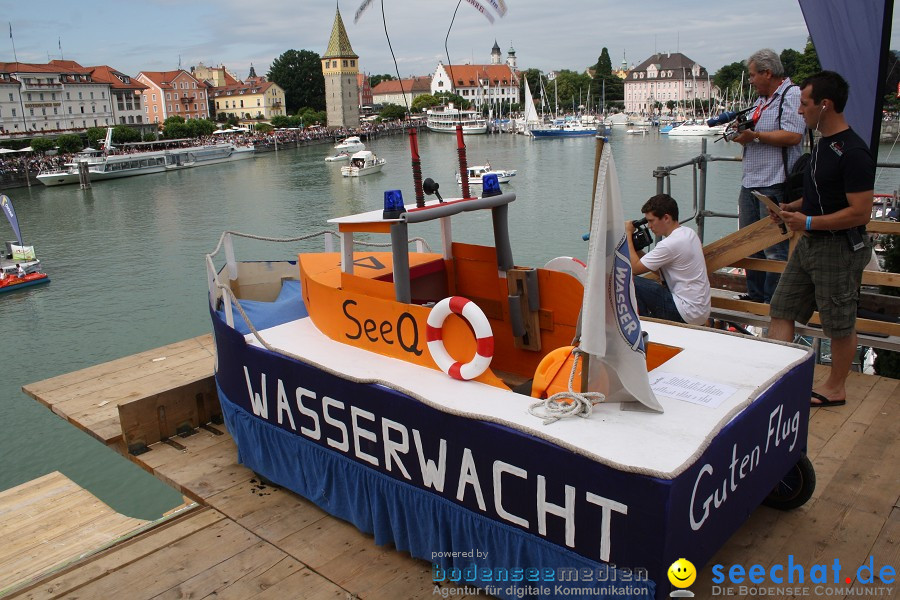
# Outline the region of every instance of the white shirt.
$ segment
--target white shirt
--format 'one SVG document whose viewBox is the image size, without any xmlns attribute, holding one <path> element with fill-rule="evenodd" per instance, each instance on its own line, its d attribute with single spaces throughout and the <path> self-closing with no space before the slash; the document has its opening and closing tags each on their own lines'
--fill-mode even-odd
<svg viewBox="0 0 900 600">
<path fill-rule="evenodd" d="M 686 323 L 698 325 L 704 324 L 709 317 L 711 306 L 709 281 L 701 243 L 696 233 L 688 227 L 680 226 L 672 231 L 670 235 L 658 242 L 654 248 L 640 259 L 641 263 L 651 271 L 660 271 L 666 282 L 679 312 Z"/>
</svg>

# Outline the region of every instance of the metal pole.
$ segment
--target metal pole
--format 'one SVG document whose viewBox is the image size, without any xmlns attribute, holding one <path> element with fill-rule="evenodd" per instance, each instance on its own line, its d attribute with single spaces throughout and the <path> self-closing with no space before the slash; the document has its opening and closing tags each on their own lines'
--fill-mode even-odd
<svg viewBox="0 0 900 600">
<path fill-rule="evenodd" d="M 704 216 L 706 197 L 707 175 L 708 158 L 707 153 L 707 139 L 704 137 L 701 141 L 701 156 L 698 165 L 700 173 L 697 214 L 696 220 L 697 226 L 697 233 L 702 245 L 704 239 Z"/>
</svg>

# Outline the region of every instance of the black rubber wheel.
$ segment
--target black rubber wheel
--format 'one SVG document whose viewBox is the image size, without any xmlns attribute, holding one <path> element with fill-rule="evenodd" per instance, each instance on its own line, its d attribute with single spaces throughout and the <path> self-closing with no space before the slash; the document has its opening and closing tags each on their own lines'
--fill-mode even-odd
<svg viewBox="0 0 900 600">
<path fill-rule="evenodd" d="M 781 480 L 763 501 L 764 505 L 781 510 L 790 510 L 800 507 L 810 499 L 816 487 L 816 478 L 813 465 L 806 455 L 802 455 L 800 459 Z"/>
</svg>

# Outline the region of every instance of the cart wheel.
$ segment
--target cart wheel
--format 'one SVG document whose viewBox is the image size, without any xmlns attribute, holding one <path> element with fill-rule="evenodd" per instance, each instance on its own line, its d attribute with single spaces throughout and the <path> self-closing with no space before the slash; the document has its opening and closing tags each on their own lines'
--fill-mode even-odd
<svg viewBox="0 0 900 600">
<path fill-rule="evenodd" d="M 775 487 L 763 501 L 764 505 L 781 510 L 790 510 L 800 507 L 810 499 L 816 487 L 816 480 L 814 468 L 808 457 L 804 454 Z"/>
</svg>

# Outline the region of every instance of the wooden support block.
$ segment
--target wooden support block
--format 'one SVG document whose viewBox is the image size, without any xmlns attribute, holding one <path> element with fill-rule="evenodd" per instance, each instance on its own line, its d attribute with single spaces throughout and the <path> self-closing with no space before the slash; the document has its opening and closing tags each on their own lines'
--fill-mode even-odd
<svg viewBox="0 0 900 600">
<path fill-rule="evenodd" d="M 206 376 L 195 381 L 154 395 L 123 403 L 118 406 L 119 417 L 125 446 L 131 454 L 135 454 L 145 450 L 152 444 L 179 435 L 186 435 L 203 425 L 213 421 L 220 422 L 221 413 L 213 376 Z"/>
<path fill-rule="evenodd" d="M 514 338 L 515 348 L 539 351 L 541 348 L 540 323 L 539 307 L 531 307 L 529 300 L 529 291 L 532 295 L 537 296 L 537 290 L 529 290 L 528 275 L 533 269 L 515 267 L 507 272 L 507 282 L 509 297 L 519 296 L 523 323 L 525 330 L 525 336 Z M 535 277 L 533 281 L 535 286 L 537 281 Z"/>
</svg>

